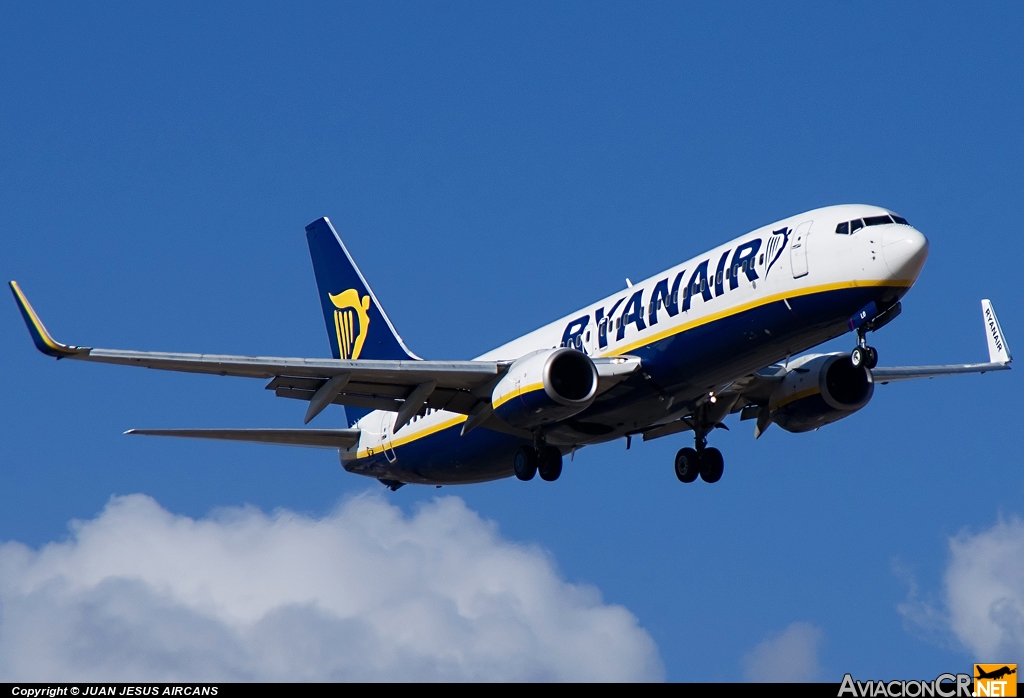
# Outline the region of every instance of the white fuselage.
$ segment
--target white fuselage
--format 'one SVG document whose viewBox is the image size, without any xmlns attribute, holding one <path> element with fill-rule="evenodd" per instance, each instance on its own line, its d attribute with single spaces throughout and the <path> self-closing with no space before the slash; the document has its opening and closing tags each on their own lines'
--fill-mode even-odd
<svg viewBox="0 0 1024 698">
<path fill-rule="evenodd" d="M 789 309 L 812 298 L 825 298 L 830 292 L 860 289 L 895 289 L 898 298 L 914 283 L 927 255 L 927 240 L 909 224 L 871 224 L 847 235 L 835 231 L 844 222 L 894 214 L 876 206 L 842 205 L 814 210 L 759 228 L 565 316 L 478 357 L 482 360 L 514 360 L 540 349 L 569 345 L 595 358 L 651 352 L 667 339 L 688 337 L 685 333 L 780 301 Z M 794 335 L 780 343 L 770 341 L 770 330 L 754 326 L 735 328 L 734 352 L 729 341 L 716 338 L 715 356 L 721 356 L 721 365 L 748 372 L 808 349 L 815 344 L 842 332 L 831 328 Z M 428 411 L 392 435 L 395 412 L 375 411 L 359 419 L 360 443 L 342 458 L 362 458 L 394 449 L 463 423 L 467 416 L 443 411 Z M 768 333 L 762 348 L 738 363 L 734 360 L 762 332 Z M 610 439 L 627 432 L 628 426 L 592 439 L 574 438 L 573 447 Z M 705 371 L 717 384 L 723 380 L 720 370 L 709 364 Z M 630 414 L 654 414 L 641 404 L 629 408 Z M 678 392 L 694 388 L 688 383 L 679 383 Z M 731 381 L 742 374 L 724 378 Z"/>
</svg>

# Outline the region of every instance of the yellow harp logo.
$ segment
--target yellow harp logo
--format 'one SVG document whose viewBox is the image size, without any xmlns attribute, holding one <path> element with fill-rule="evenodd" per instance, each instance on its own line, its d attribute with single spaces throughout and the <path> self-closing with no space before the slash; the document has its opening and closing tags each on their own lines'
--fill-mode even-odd
<svg viewBox="0 0 1024 698">
<path fill-rule="evenodd" d="M 336 295 L 328 295 L 336 309 L 334 313 L 335 326 L 339 349 L 341 359 L 357 359 L 361 352 L 367 333 L 369 322 L 368 310 L 371 300 L 369 294 L 360 298 L 357 289 L 349 289 Z"/>
</svg>

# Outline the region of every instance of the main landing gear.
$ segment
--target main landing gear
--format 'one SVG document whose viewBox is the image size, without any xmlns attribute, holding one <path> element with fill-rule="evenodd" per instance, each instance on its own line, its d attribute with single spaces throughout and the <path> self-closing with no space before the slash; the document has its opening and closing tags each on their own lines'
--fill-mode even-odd
<svg viewBox="0 0 1024 698">
<path fill-rule="evenodd" d="M 728 413 L 735 401 L 725 402 L 715 399 L 712 393 L 711 399 L 699 406 L 688 422 L 694 433 L 694 448 L 682 448 L 677 452 L 674 465 L 677 478 L 684 483 L 692 483 L 699 477 L 706 482 L 715 483 L 721 479 L 724 469 L 724 459 L 719 449 L 707 446 L 707 435 L 716 428 L 728 428 L 721 424 L 721 419 Z"/>
<path fill-rule="evenodd" d="M 523 446 L 514 454 L 513 465 L 515 474 L 518 479 L 529 482 L 538 472 L 542 480 L 549 481 L 556 481 L 562 472 L 562 455 L 559 449 L 553 446 L 544 445 L 537 447 Z"/>
<path fill-rule="evenodd" d="M 706 439 L 700 438 L 696 440 L 697 449 L 687 447 L 679 450 L 675 458 L 675 472 L 678 479 L 684 483 L 692 483 L 699 477 L 709 483 L 714 483 L 720 480 L 724 471 L 724 459 L 720 451 L 713 447 L 706 447 Z"/>
<path fill-rule="evenodd" d="M 878 353 L 875 348 L 867 345 L 866 340 L 866 334 L 863 330 L 858 330 L 858 345 L 851 351 L 851 363 L 856 367 L 864 366 L 868 369 L 872 369 L 876 367 L 878 362 Z"/>
</svg>

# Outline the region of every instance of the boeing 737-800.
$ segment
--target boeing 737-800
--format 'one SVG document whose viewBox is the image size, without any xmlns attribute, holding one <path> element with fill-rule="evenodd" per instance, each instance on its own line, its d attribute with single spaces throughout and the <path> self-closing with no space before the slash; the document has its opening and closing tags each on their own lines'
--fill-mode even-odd
<svg viewBox="0 0 1024 698">
<path fill-rule="evenodd" d="M 755 437 L 774 424 L 789 432 L 807 432 L 851 415 L 869 403 L 876 383 L 1009 369 L 1011 356 L 990 301 L 981 301 L 990 361 L 983 363 L 936 366 L 880 367 L 866 336 L 900 315 L 902 297 L 916 281 L 928 254 L 927 238 L 896 213 L 871 205 L 840 205 L 810 211 L 761 228 L 616 293 L 470 361 L 425 361 L 406 347 L 327 217 L 305 227 L 333 359 L 251 357 L 110 350 L 61 344 L 51 337 L 15 281 L 10 285 L 37 348 L 52 357 L 189 372 L 271 379 L 266 387 L 282 397 L 306 401 L 305 424 L 333 403 L 345 407 L 346 429 L 139 429 L 126 433 L 235 440 L 337 449 L 344 469 L 377 479 L 394 490 L 406 483 L 438 485 L 481 482 L 505 477 L 558 479 L 564 455 L 586 446 L 622 438 L 649 440 L 691 431 L 695 446 L 679 449 L 674 464 L 679 481 L 719 481 L 724 467 L 721 451 L 707 444 L 709 434 L 731 414 L 754 421 Z M 849 331 L 857 335 L 850 353 L 800 354 Z"/>
</svg>

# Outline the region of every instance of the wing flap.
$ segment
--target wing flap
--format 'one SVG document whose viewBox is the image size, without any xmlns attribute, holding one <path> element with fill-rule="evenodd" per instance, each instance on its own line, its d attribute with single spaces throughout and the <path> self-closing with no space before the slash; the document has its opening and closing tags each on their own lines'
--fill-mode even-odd
<svg viewBox="0 0 1024 698">
<path fill-rule="evenodd" d="M 876 382 L 884 384 L 908 380 L 962 374 L 985 373 L 991 371 L 1009 370 L 1011 366 L 1007 363 L 989 363 L 922 366 L 877 367 L 871 371 L 872 375 Z"/>
<path fill-rule="evenodd" d="M 274 378 L 282 376 L 326 379 L 342 373 L 351 373 L 351 381 L 386 385 L 395 384 L 411 387 L 435 379 L 441 387 L 470 390 L 503 373 L 508 364 L 504 362 L 480 361 L 462 361 L 458 362 L 436 361 L 348 360 L 268 357 L 253 357 L 226 355 L 151 352 L 85 348 L 81 352 L 67 357 L 79 360 L 184 372 L 255 378 Z"/>
<path fill-rule="evenodd" d="M 481 388 L 505 373 L 511 362 L 487 361 L 358 360 L 269 357 L 253 357 L 229 355 L 135 351 L 72 346 L 58 342 L 49 333 L 16 282 L 11 281 L 9 285 L 34 343 L 41 352 L 50 356 L 78 360 L 183 372 L 254 378 L 267 378 L 294 381 L 302 378 L 316 382 L 302 384 L 280 383 L 281 387 L 315 390 L 327 380 L 340 374 L 349 374 L 350 385 L 367 384 L 361 391 L 372 393 L 387 392 L 390 397 L 404 398 L 417 386 L 434 381 L 439 389 L 470 391 Z M 361 392 L 350 386 L 351 392 Z"/>
<path fill-rule="evenodd" d="M 345 450 L 357 445 L 361 431 L 357 429 L 131 429 L 124 434 L 210 439 L 295 446 L 304 446 Z"/>
</svg>

